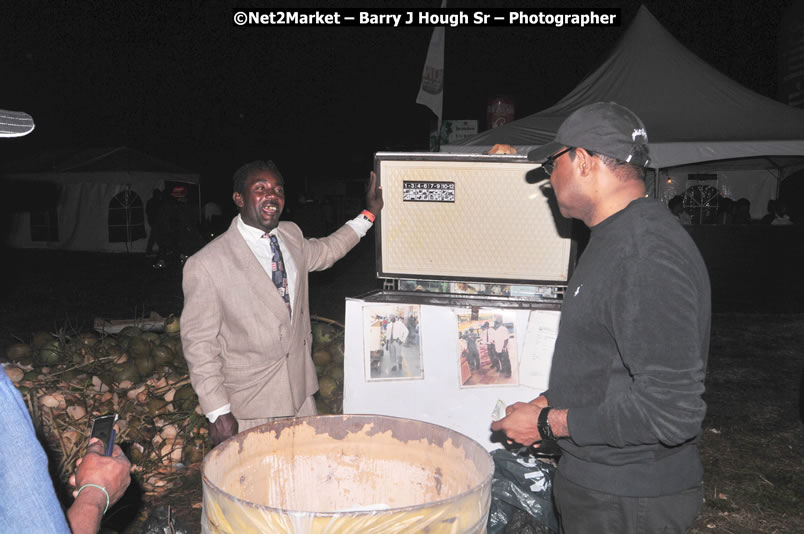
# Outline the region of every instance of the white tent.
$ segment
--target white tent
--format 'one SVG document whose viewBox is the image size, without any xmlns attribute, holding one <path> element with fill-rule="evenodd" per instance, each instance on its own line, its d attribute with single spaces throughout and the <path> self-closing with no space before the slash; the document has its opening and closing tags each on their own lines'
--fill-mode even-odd
<svg viewBox="0 0 804 534">
<path fill-rule="evenodd" d="M 484 152 L 497 143 L 514 145 L 521 154 L 552 140 L 559 126 L 570 113 L 587 104 L 600 101 L 614 101 L 632 109 L 644 122 L 648 131 L 657 196 L 666 197 L 672 193 L 664 186 L 685 187 L 688 174 L 717 173 L 718 188 L 749 192 L 752 187 L 763 192 L 752 200 L 752 215 L 763 215 L 768 196 L 775 197 L 779 181 L 804 166 L 804 110 L 791 107 L 755 93 L 717 71 L 682 45 L 643 6 L 605 61 L 553 107 L 463 140 L 460 144 L 444 146 L 440 150 L 447 152 Z M 746 180 L 759 180 L 762 184 L 745 184 Z M 743 160 L 737 165 L 723 160 Z M 706 170 L 699 166 L 707 161 Z"/>
<path fill-rule="evenodd" d="M 200 198 L 199 175 L 127 147 L 92 149 L 49 153 L 16 165 L 4 176 L 3 187 L 6 199 L 7 233 L 3 238 L 10 247 L 105 252 L 144 252 L 149 229 L 143 208 L 155 189 L 165 190 L 175 184 L 186 184 L 190 190 L 190 198 Z"/>
</svg>

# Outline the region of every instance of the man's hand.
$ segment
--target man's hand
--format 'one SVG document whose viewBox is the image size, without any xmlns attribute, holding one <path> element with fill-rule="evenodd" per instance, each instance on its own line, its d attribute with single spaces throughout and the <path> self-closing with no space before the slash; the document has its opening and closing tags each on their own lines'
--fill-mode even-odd
<svg viewBox="0 0 804 534">
<path fill-rule="evenodd" d="M 375 172 L 371 170 L 370 177 L 370 181 L 368 191 L 366 197 L 366 209 L 374 215 L 375 217 L 379 215 L 384 205 L 384 202 L 382 196 L 382 188 L 378 186 L 377 178 Z"/>
<path fill-rule="evenodd" d="M 491 427 L 492 431 L 503 431 L 511 441 L 522 445 L 529 446 L 536 442 L 540 441 L 541 437 L 538 430 L 538 417 L 542 407 L 535 404 L 541 397 L 529 403 L 518 402 L 512 405 L 506 406 L 506 417 L 497 421 L 492 422 Z"/>
<path fill-rule="evenodd" d="M 540 396 L 530 401 L 529 405 L 530 404 L 540 407 L 546 407 L 549 405 L 547 399 L 544 395 L 540 395 Z"/>
<path fill-rule="evenodd" d="M 517 154 L 517 149 L 511 145 L 507 144 L 496 144 L 486 153 L 491 155 L 498 154 Z"/>
<path fill-rule="evenodd" d="M 77 471 L 69 478 L 69 483 L 75 487 L 72 495 L 77 498 L 67 512 L 67 518 L 73 534 L 93 534 L 97 532 L 107 503 L 106 496 L 108 493 L 110 506 L 121 498 L 130 483 L 130 463 L 119 446 L 115 445 L 111 456 L 105 456 L 102 441 L 94 437 L 90 442 L 85 456 L 76 461 Z M 104 487 L 107 493 L 95 486 L 86 486 L 78 495 L 78 489 L 88 484 Z"/>
<path fill-rule="evenodd" d="M 209 434 L 214 447 L 215 446 L 238 433 L 238 424 L 236 419 L 231 412 L 218 417 L 214 423 L 209 423 Z"/>
<path fill-rule="evenodd" d="M 114 445 L 112 456 L 104 456 L 103 441 L 93 437 L 88 446 L 85 456 L 76 461 L 76 472 L 70 477 L 69 482 L 77 488 L 89 483 L 97 484 L 103 486 L 109 494 L 110 505 L 120 499 L 130 483 L 130 475 L 131 463 L 118 445 Z"/>
</svg>

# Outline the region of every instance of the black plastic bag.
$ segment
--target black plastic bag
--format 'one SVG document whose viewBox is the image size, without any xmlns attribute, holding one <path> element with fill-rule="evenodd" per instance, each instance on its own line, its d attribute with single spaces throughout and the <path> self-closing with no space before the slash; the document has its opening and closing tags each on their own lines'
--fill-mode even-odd
<svg viewBox="0 0 804 534">
<path fill-rule="evenodd" d="M 488 534 L 506 534 L 510 533 L 525 534 L 553 534 L 559 532 L 558 521 L 553 507 L 552 486 L 555 467 L 529 453 L 517 453 L 500 448 L 491 453 L 495 466 L 492 482 L 492 496 L 487 529 Z"/>
</svg>

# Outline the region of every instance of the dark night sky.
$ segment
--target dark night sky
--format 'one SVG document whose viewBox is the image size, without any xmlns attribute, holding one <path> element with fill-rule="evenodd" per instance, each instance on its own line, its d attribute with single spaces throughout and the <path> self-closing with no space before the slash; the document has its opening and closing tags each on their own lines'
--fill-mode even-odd
<svg viewBox="0 0 804 534">
<path fill-rule="evenodd" d="M 425 148 L 431 111 L 415 102 L 432 28 L 240 28 L 232 26 L 232 6 L 334 6 L 332 2 L 187 2 L 59 1 L 6 2 L 0 9 L 2 72 L 0 107 L 32 113 L 38 128 L 28 137 L 4 143 L 0 152 L 3 159 L 47 148 L 128 145 L 200 172 L 207 194 L 228 196 L 231 174 L 240 163 L 257 158 L 274 158 L 289 181 L 330 177 L 364 177 L 370 168 L 374 151 Z M 763 95 L 776 98 L 777 36 L 784 8 L 791 0 L 771 2 L 608 1 L 478 2 L 449 2 L 449 7 L 621 7 L 623 26 L 602 28 L 447 28 L 446 36 L 444 118 L 476 120 L 485 129 L 485 107 L 489 97 L 506 93 L 514 98 L 518 118 L 553 105 L 597 65 L 631 22 L 642 2 L 679 41 L 725 74 Z M 338 2 L 338 7 L 394 6 L 438 8 L 441 0 L 424 0 L 416 2 Z"/>
</svg>

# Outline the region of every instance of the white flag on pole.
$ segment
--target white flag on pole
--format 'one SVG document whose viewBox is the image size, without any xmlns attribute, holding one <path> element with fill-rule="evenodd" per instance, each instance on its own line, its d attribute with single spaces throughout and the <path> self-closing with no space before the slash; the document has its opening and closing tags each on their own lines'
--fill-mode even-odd
<svg viewBox="0 0 804 534">
<path fill-rule="evenodd" d="M 433 30 L 423 71 L 421 85 L 416 102 L 426 106 L 434 112 L 438 119 L 438 127 L 440 132 L 443 104 L 444 72 L 444 51 L 445 29 L 442 25 Z M 442 0 L 441 9 L 446 8 L 447 0 Z"/>
</svg>

